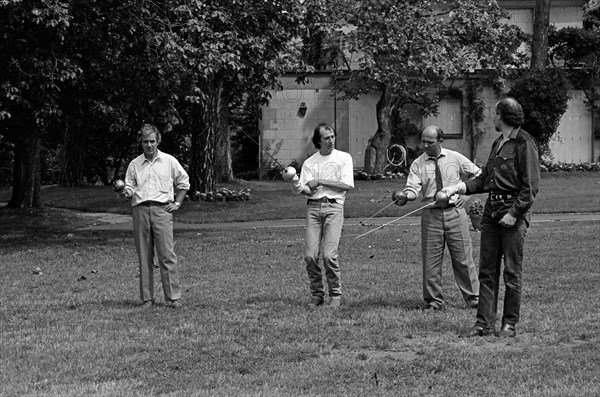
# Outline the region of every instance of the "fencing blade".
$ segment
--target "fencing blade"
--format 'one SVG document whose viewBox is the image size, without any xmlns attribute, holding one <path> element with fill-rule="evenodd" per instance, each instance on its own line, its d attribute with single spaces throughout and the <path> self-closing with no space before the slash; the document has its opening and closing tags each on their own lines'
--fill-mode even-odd
<svg viewBox="0 0 600 397">
<path fill-rule="evenodd" d="M 379 226 L 371 230 L 356 237 L 355 239 L 358 239 L 373 232 L 391 224 L 408 216 L 428 207 L 433 206 L 436 204 L 434 203 L 428 203 L 406 214 L 394 219 L 391 221 L 385 224 Z"/>
<path fill-rule="evenodd" d="M 371 219 L 373 218 L 380 213 L 392 205 L 395 204 L 395 201 L 393 201 L 378 211 L 368 218 L 365 219 L 367 220 Z M 360 224 L 363 224 L 361 225 L 366 226 L 366 224 L 361 221 Z"/>
</svg>

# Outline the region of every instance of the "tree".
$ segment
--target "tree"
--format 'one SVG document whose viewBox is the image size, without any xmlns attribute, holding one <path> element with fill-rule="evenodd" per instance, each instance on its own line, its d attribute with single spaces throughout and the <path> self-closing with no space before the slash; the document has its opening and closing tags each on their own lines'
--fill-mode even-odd
<svg viewBox="0 0 600 397">
<path fill-rule="evenodd" d="M 342 6 L 335 4 L 343 12 L 335 14 L 328 9 L 322 15 L 336 15 L 336 21 L 329 18 L 330 34 L 337 34 L 342 27 L 353 27 L 345 37 L 348 52 L 360 57 L 360 69 L 351 71 L 348 81 L 341 87 L 349 98 L 355 98 L 362 94 L 380 93 L 376 109 L 378 127 L 365 150 L 365 173 L 380 173 L 386 165 L 386 152 L 391 136 L 391 113 L 410 103 L 419 105 L 425 114 L 436 113 L 439 99 L 438 89 L 453 78 L 462 76 L 466 71 L 481 68 L 502 74 L 506 68 L 520 64 L 521 57 L 514 55 L 521 41 L 520 31 L 516 26 L 504 24 L 499 21 L 508 15 L 493 1 L 461 0 L 443 1 L 417 0 L 397 1 L 385 0 L 345 1 L 341 0 Z"/>
<path fill-rule="evenodd" d="M 548 34 L 550 10 L 550 0 L 536 0 L 534 12 L 534 21 L 532 43 L 532 52 L 530 69 L 533 71 L 542 71 L 546 69 L 548 53 Z"/>
<path fill-rule="evenodd" d="M 40 156 L 43 137 L 53 128 L 61 113 L 58 103 L 61 87 L 74 81 L 80 76 L 80 70 L 64 50 L 64 45 L 71 19 L 69 3 L 57 0 L 29 1 L 5 0 L 0 3 L 0 87 L 0 122 L 8 140 L 14 144 L 14 156 L 12 186 L 12 196 L 7 206 L 16 208 L 27 207 L 41 207 L 40 184 Z"/>
<path fill-rule="evenodd" d="M 161 37 L 162 43 L 171 43 L 167 58 L 173 64 L 181 65 L 184 98 L 190 107 L 185 113 L 190 119 L 184 120 L 186 132 L 191 135 L 191 156 L 189 173 L 192 191 L 208 192 L 213 190 L 216 182 L 226 180 L 232 176 L 230 141 L 229 108 L 234 96 L 255 96 L 266 99 L 268 89 L 276 86 L 276 76 L 294 66 L 294 58 L 288 55 L 299 26 L 300 1 L 271 0 L 267 1 L 216 0 L 208 2 L 169 1 L 172 12 L 170 16 L 171 28 Z"/>
<path fill-rule="evenodd" d="M 136 132 L 143 123 L 154 123 L 163 133 L 163 148 L 170 143 L 168 150 L 178 147 L 178 140 L 173 127 L 180 124 L 181 119 L 177 107 L 177 99 L 181 93 L 180 75 L 186 72 L 181 65 L 168 59 L 173 43 L 168 34 L 170 27 L 168 6 L 162 2 L 148 2 L 112 0 L 96 1 L 91 0 L 79 3 L 74 7 L 68 51 L 73 54 L 82 70 L 82 78 L 62 96 L 61 106 L 63 110 L 64 139 L 61 152 L 61 184 L 70 186 L 95 181 L 98 177 L 107 185 L 126 165 L 126 160 L 137 154 Z"/>
</svg>

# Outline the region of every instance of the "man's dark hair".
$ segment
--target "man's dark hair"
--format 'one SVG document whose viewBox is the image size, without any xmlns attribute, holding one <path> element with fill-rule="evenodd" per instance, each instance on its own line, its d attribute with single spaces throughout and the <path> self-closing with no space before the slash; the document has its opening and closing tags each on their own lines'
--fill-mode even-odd
<svg viewBox="0 0 600 397">
<path fill-rule="evenodd" d="M 523 109 L 519 102 L 515 99 L 511 97 L 506 97 L 498 102 L 496 106 L 496 111 L 499 115 L 501 120 L 507 125 L 514 127 L 518 127 L 522 125 L 524 121 L 524 114 Z"/>
<path fill-rule="evenodd" d="M 337 134 L 335 130 L 329 124 L 325 123 L 320 123 L 315 129 L 313 134 L 312 141 L 316 149 L 320 149 L 321 147 L 320 143 L 321 137 L 321 131 L 323 130 L 327 131 L 328 130 L 333 132 L 335 137 L 337 137 Z"/>
</svg>

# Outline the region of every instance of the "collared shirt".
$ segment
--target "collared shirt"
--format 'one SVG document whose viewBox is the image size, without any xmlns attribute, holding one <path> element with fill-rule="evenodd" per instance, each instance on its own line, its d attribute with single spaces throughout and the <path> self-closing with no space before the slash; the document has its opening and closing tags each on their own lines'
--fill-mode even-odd
<svg viewBox="0 0 600 397">
<path fill-rule="evenodd" d="M 145 201 L 153 201 L 163 203 L 174 201 L 174 190 L 189 190 L 190 186 L 189 180 L 189 176 L 177 160 L 172 156 L 163 152 L 157 151 L 157 155 L 153 161 L 149 161 L 143 154 L 137 157 L 131 161 L 128 167 L 125 179 L 126 188 L 132 193 L 131 205 L 135 206 Z"/>
<path fill-rule="evenodd" d="M 353 160 L 351 154 L 335 149 L 334 149 L 331 154 L 324 156 L 317 152 L 304 161 L 299 181 L 301 187 L 305 185 L 311 180 L 316 179 L 341 182 L 354 188 L 353 165 Z M 330 199 L 334 199 L 343 204 L 345 200 L 346 191 L 341 191 L 329 188 L 325 186 L 321 186 L 310 196 L 306 196 L 310 199 L 319 199 L 325 197 Z"/>
<path fill-rule="evenodd" d="M 539 189 L 540 169 L 537 143 L 532 136 L 520 128 L 515 128 L 511 133 L 507 141 L 500 148 L 499 146 L 502 141 L 502 135 L 494 141 L 487 163 L 483 170 L 482 174 L 472 180 L 465 182 L 468 194 L 487 192 L 498 194 L 509 194 L 517 197 L 508 212 L 515 217 L 523 217 L 532 205 Z"/>
<path fill-rule="evenodd" d="M 411 165 L 404 192 L 411 192 L 417 197 L 422 197 L 422 202 L 433 202 L 434 197 L 438 187 L 436 186 L 435 175 L 436 159 L 423 152 Z M 437 159 L 440 169 L 444 186 L 450 186 L 459 183 L 462 179 L 470 178 L 481 173 L 481 169 L 459 152 L 442 148 Z M 450 198 L 451 205 L 456 202 L 458 195 L 455 195 Z"/>
</svg>

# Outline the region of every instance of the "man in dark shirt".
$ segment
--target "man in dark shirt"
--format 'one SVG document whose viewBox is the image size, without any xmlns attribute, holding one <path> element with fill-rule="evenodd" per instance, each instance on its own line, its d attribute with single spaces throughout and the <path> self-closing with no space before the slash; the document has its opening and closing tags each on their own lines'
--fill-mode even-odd
<svg viewBox="0 0 600 397">
<path fill-rule="evenodd" d="M 487 163 L 481 174 L 473 179 L 442 189 L 450 196 L 456 193 L 469 195 L 485 192 L 490 192 L 482 215 L 479 273 L 480 290 L 476 324 L 466 336 L 485 336 L 495 333 L 495 326 L 501 265 L 504 257 L 504 270 L 505 296 L 500 337 L 516 337 L 516 324 L 519 322 L 524 239 L 530 222 L 530 209 L 538 192 L 540 169 L 537 143 L 529 134 L 520 128 L 524 120 L 523 107 L 513 98 L 504 98 L 497 103 L 494 124 L 497 131 L 503 134 L 494 141 Z"/>
</svg>

